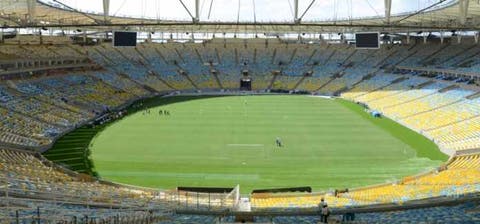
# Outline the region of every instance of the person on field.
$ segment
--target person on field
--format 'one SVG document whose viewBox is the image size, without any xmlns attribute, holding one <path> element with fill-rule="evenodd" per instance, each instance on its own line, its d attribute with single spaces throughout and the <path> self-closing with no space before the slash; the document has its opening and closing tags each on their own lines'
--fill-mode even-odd
<svg viewBox="0 0 480 224">
<path fill-rule="evenodd" d="M 282 147 L 282 142 L 280 138 L 281 137 L 276 137 L 276 141 L 274 142 L 276 142 L 276 146 L 278 147 Z"/>
</svg>

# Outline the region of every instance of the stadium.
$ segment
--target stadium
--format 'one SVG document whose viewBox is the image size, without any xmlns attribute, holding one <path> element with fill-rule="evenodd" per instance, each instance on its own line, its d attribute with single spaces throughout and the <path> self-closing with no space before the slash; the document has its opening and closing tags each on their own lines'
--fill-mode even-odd
<svg viewBox="0 0 480 224">
<path fill-rule="evenodd" d="M 249 1 L 201 0 L 0 0 L 0 223 L 76 224 L 227 223 L 480 223 L 480 2 L 467 0 L 325 0 L 255 0 Z"/>
</svg>

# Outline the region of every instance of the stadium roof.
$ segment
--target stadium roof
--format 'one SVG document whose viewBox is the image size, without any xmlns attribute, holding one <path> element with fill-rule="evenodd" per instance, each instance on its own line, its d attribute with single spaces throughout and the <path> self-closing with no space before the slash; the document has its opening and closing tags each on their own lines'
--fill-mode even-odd
<svg viewBox="0 0 480 224">
<path fill-rule="evenodd" d="M 443 0 L 427 1 L 417 0 L 417 5 L 413 0 L 401 1 L 410 2 L 417 7 L 410 7 L 402 11 L 394 8 L 399 4 L 392 0 L 380 0 L 346 1 L 338 0 L 332 1 L 336 10 L 332 16 L 318 16 L 324 9 L 326 14 L 332 14 L 328 9 L 328 5 L 324 5 L 325 10 L 316 0 L 275 0 L 276 11 L 284 11 L 278 20 L 276 15 L 268 17 L 273 12 L 263 9 L 254 7 L 268 0 L 252 0 L 251 5 L 243 6 L 236 1 L 232 1 L 228 4 L 221 0 L 168 0 L 177 4 L 165 4 L 163 11 L 181 11 L 176 18 L 170 17 L 164 18 L 160 15 L 153 16 L 146 11 L 154 11 L 159 5 L 151 5 L 147 2 L 156 0 L 134 0 L 142 6 L 140 15 L 117 16 L 117 12 L 111 12 L 110 7 L 114 0 L 90 0 L 93 12 L 89 12 L 84 8 L 75 6 L 71 0 L 1 0 L 0 5 L 0 20 L 4 28 L 47 27 L 58 27 L 64 29 L 74 29 L 87 26 L 91 30 L 127 29 L 141 31 L 172 32 L 255 33 L 292 33 L 353 32 L 374 30 L 388 32 L 441 31 L 462 30 L 475 31 L 480 29 L 480 5 L 479 1 L 463 0 Z M 354 8 L 360 5 L 365 1 L 374 13 L 370 16 L 364 14 L 354 13 Z M 240 17 L 241 7 L 251 9 L 251 17 Z M 217 2 L 223 2 L 224 5 L 213 7 L 204 6 Z M 235 15 L 227 18 L 211 16 L 230 14 Z M 215 14 L 216 10 L 228 11 Z M 340 2 L 348 2 L 341 8 Z M 287 2 L 279 8 L 280 2 Z M 290 19 L 284 15 L 291 15 Z M 372 6 L 372 2 L 378 3 Z"/>
</svg>

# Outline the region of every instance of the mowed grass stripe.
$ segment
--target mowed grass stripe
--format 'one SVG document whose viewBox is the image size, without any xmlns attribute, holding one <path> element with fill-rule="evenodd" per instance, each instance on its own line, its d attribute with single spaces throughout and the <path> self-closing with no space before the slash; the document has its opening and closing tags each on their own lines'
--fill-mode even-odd
<svg viewBox="0 0 480 224">
<path fill-rule="evenodd" d="M 103 178 L 125 183 L 151 187 L 168 188 L 179 186 L 221 186 L 230 187 L 240 183 L 244 193 L 256 188 L 311 186 L 316 190 L 361 186 L 379 183 L 424 171 L 437 166 L 446 159 L 436 148 L 424 143 L 417 145 L 401 138 L 402 133 L 409 130 L 387 119 L 370 120 L 368 115 L 364 116 L 359 105 L 348 105 L 343 101 L 301 96 L 284 96 L 181 97 L 163 98 L 149 101 L 145 104 L 154 106 L 149 114 L 139 112 L 111 125 L 94 138 L 91 148 L 96 169 Z M 264 147 L 229 147 L 228 144 L 256 144 Z M 280 149 L 275 147 L 275 139 L 278 135 L 286 146 Z M 157 114 L 159 109 L 170 111 L 170 116 Z M 411 132 L 413 141 L 422 136 Z M 194 177 L 201 173 L 203 178 L 185 178 L 185 176 Z M 393 132 L 387 128 L 390 126 L 401 131 Z M 241 178 L 253 176 L 258 178 Z M 423 149 L 423 145 L 431 146 Z M 380 126 L 377 122 L 384 122 Z"/>
</svg>

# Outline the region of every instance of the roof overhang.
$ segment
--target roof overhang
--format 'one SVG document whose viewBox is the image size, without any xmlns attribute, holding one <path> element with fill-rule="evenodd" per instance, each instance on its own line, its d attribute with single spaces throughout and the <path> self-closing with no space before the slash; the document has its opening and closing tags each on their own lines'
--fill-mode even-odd
<svg viewBox="0 0 480 224">
<path fill-rule="evenodd" d="M 330 21 L 276 22 L 215 22 L 160 20 L 150 19 L 117 17 L 109 16 L 109 21 L 104 21 L 103 15 L 79 12 L 45 4 L 38 0 L 35 12 L 35 21 L 29 21 L 26 1 L 4 0 L 0 13 L 0 21 L 4 28 L 23 28 L 48 27 L 66 29 L 73 29 L 84 28 L 97 31 L 106 31 L 124 29 L 149 32 L 184 32 L 227 33 L 326 33 L 370 31 L 390 32 L 443 31 L 458 30 L 473 31 L 480 30 L 480 3 L 471 1 L 468 7 L 468 12 L 465 24 L 459 23 L 459 1 L 454 1 L 444 7 L 432 10 L 392 16 L 389 23 L 382 17 L 363 18 L 359 19 Z"/>
</svg>

